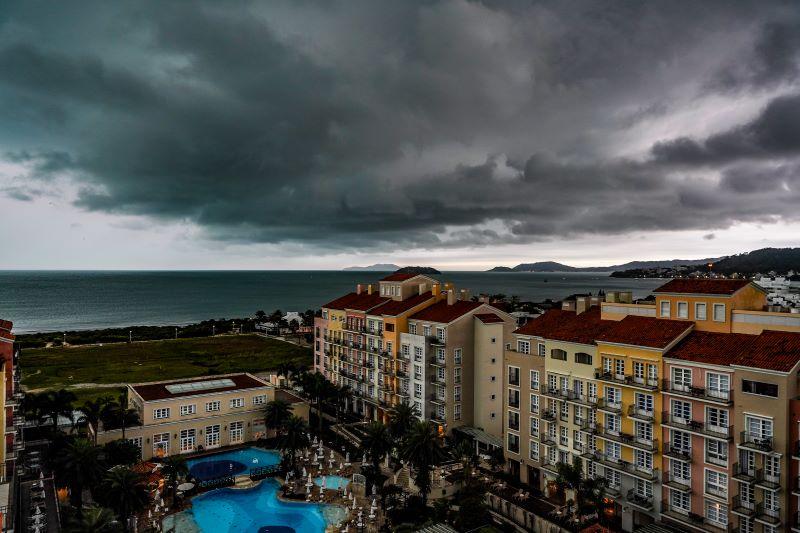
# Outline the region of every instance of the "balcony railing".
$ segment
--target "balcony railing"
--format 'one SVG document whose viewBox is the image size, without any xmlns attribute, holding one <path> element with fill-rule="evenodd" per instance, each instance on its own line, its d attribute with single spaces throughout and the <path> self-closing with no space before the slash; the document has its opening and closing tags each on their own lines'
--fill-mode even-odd
<svg viewBox="0 0 800 533">
<path fill-rule="evenodd" d="M 603 466 L 643 479 L 654 481 L 659 478 L 659 470 L 656 468 L 644 468 L 630 462 L 621 460 L 621 459 L 595 451 L 590 457 L 591 460 L 601 463 Z"/>
<path fill-rule="evenodd" d="M 710 389 L 705 387 L 689 385 L 664 379 L 662 386 L 663 391 L 673 394 L 680 395 L 697 399 L 729 404 L 733 402 L 733 390 L 726 390 Z"/>
<path fill-rule="evenodd" d="M 665 471 L 663 475 L 662 482 L 665 485 L 673 489 L 682 491 L 683 492 L 691 492 L 691 479 L 677 476 L 671 471 Z"/>
<path fill-rule="evenodd" d="M 597 405 L 597 409 L 601 411 L 614 413 L 621 414 L 623 407 L 622 401 L 617 401 L 606 398 L 599 398 Z"/>
<path fill-rule="evenodd" d="M 780 509 L 774 509 L 768 508 L 762 503 L 756 504 L 756 517 L 760 520 L 768 522 L 772 524 L 780 523 Z"/>
<path fill-rule="evenodd" d="M 706 484 L 704 488 L 705 493 L 709 495 L 724 499 L 727 499 L 728 494 L 726 489 L 722 489 Z"/>
<path fill-rule="evenodd" d="M 691 449 L 686 449 L 674 446 L 670 443 L 665 443 L 664 445 L 663 454 L 668 457 L 682 461 L 687 462 L 692 462 L 692 454 Z"/>
<path fill-rule="evenodd" d="M 772 452 L 774 449 L 774 439 L 770 436 L 764 436 L 745 431 L 740 432 L 740 445 L 763 452 Z"/>
<path fill-rule="evenodd" d="M 667 411 L 662 411 L 661 424 L 692 432 L 724 439 L 728 440 L 732 438 L 732 426 L 724 427 L 676 416 Z"/>
<path fill-rule="evenodd" d="M 740 481 L 751 483 L 755 482 L 755 480 L 761 476 L 761 469 L 757 469 L 746 464 L 736 462 L 733 466 L 733 477 Z"/>
<path fill-rule="evenodd" d="M 589 396 L 570 390 L 568 390 L 566 396 L 567 401 L 582 404 L 587 406 L 592 407 L 596 406 L 598 400 L 597 396 Z"/>
<path fill-rule="evenodd" d="M 446 361 L 447 360 L 436 357 L 430 357 L 429 360 L 429 364 L 433 366 L 437 366 L 442 367 L 446 366 Z"/>
<path fill-rule="evenodd" d="M 656 378 L 639 378 L 631 375 L 619 374 L 612 372 L 607 372 L 595 371 L 595 379 L 616 384 L 641 388 L 652 390 L 659 390 L 659 380 Z"/>
<path fill-rule="evenodd" d="M 630 405 L 627 412 L 629 417 L 636 418 L 642 420 L 649 421 L 653 421 L 654 417 L 654 411 L 651 409 L 644 409 L 635 405 Z"/>
<path fill-rule="evenodd" d="M 653 507 L 653 499 L 652 495 L 648 497 L 640 494 L 635 491 L 635 489 L 630 489 L 627 494 L 626 499 L 628 503 L 632 505 L 648 511 L 652 511 Z"/>
<path fill-rule="evenodd" d="M 733 513 L 749 517 L 754 515 L 756 510 L 756 505 L 754 501 L 750 500 L 744 500 L 738 495 L 733 498 L 731 509 Z"/>
<path fill-rule="evenodd" d="M 607 440 L 611 440 L 622 444 L 628 446 L 653 452 L 658 451 L 658 439 L 646 439 L 616 430 L 611 430 L 601 424 L 598 427 L 601 437 Z"/>
<path fill-rule="evenodd" d="M 554 421 L 556 416 L 556 413 L 554 409 L 551 409 L 545 408 L 542 412 L 541 418 L 548 421 Z"/>
<path fill-rule="evenodd" d="M 426 337 L 426 339 L 430 344 L 437 345 L 445 345 L 446 343 L 446 337 L 444 338 L 439 338 L 438 336 L 430 335 Z"/>
</svg>

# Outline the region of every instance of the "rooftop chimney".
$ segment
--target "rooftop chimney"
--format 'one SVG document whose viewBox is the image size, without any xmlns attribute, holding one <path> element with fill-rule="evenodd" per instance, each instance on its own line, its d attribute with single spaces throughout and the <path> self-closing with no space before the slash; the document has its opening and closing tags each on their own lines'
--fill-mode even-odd
<svg viewBox="0 0 800 533">
<path fill-rule="evenodd" d="M 368 284 L 370 285 L 367 285 L 367 294 L 372 295 L 374 289 L 372 284 Z"/>
<path fill-rule="evenodd" d="M 420 283 L 418 287 L 418 294 L 420 294 L 420 295 L 426 292 L 426 284 L 424 283 Z"/>
<path fill-rule="evenodd" d="M 575 303 L 575 308 L 576 314 L 580 314 L 588 310 L 591 306 L 591 297 L 584 296 L 582 297 L 577 297 Z"/>
<path fill-rule="evenodd" d="M 450 305 L 454 305 L 456 301 L 456 296 L 454 290 L 451 289 L 447 291 L 447 304 Z"/>
<path fill-rule="evenodd" d="M 440 293 L 440 287 L 439 283 L 434 283 L 432 286 L 432 292 L 433 296 L 438 296 Z"/>
<path fill-rule="evenodd" d="M 362 293 L 363 289 L 363 285 L 361 284 L 357 284 L 356 290 L 356 294 L 360 295 Z"/>
</svg>

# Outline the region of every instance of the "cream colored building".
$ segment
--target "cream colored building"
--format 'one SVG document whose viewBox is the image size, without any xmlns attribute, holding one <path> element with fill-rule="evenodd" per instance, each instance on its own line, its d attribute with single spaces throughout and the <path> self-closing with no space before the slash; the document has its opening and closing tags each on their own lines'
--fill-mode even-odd
<svg viewBox="0 0 800 533">
<path fill-rule="evenodd" d="M 307 403 L 285 390 L 277 389 L 265 381 L 248 373 L 238 373 L 218 376 L 127 385 L 129 408 L 136 410 L 142 425 L 125 428 L 125 438 L 141 448 L 143 459 L 190 453 L 250 442 L 266 436 L 264 413 L 266 404 L 275 399 L 283 399 L 290 403 L 293 413 L 307 420 L 309 408 Z M 98 445 L 122 438 L 122 429 L 98 432 Z"/>
</svg>

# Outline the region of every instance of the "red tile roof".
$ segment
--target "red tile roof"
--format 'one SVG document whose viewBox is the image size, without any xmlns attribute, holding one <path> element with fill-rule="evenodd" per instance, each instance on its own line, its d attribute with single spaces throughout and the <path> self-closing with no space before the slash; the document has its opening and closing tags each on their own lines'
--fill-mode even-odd
<svg viewBox="0 0 800 533">
<path fill-rule="evenodd" d="M 734 364 L 740 357 L 741 351 L 748 349 L 756 338 L 755 335 L 728 333 L 720 333 L 701 331 L 693 331 L 664 356 L 673 359 L 724 366 Z"/>
<path fill-rule="evenodd" d="M 369 294 L 365 292 L 359 294 L 352 292 L 336 299 L 322 306 L 323 308 L 339 310 L 352 309 L 362 311 L 366 311 L 372 309 L 381 303 L 388 301 L 389 299 L 378 295 L 377 293 Z"/>
<path fill-rule="evenodd" d="M 744 350 L 736 365 L 785 372 L 791 371 L 800 360 L 800 333 L 765 330 L 757 337 L 749 348 Z"/>
<path fill-rule="evenodd" d="M 477 302 L 458 300 L 452 305 L 448 305 L 447 300 L 442 300 L 433 305 L 414 314 L 408 319 L 442 323 L 448 323 L 470 312 L 484 304 Z"/>
<path fill-rule="evenodd" d="M 672 280 L 657 288 L 652 292 L 656 293 L 695 294 L 731 295 L 751 283 L 749 280 L 741 279 L 672 279 Z"/>
<path fill-rule="evenodd" d="M 503 319 L 497 315 L 493 313 L 479 313 L 474 316 L 482 322 L 487 324 L 494 323 L 502 323 Z"/>
<path fill-rule="evenodd" d="M 391 300 L 382 305 L 375 310 L 375 314 L 391 316 L 397 316 L 431 299 L 433 294 L 429 291 L 427 292 L 410 297 L 402 301 Z"/>
<path fill-rule="evenodd" d="M 672 350 L 666 354 L 666 358 L 720 365 L 732 365 L 783 372 L 790 372 L 800 361 L 800 333 L 765 330 L 758 335 L 717 333 L 693 331 Z"/>
<path fill-rule="evenodd" d="M 597 342 L 605 342 L 663 349 L 678 339 L 694 326 L 692 322 L 663 319 L 643 316 L 629 315 L 605 330 L 601 335 L 596 338 Z"/>
<path fill-rule="evenodd" d="M 608 329 L 616 324 L 616 321 L 602 320 L 599 308 L 594 307 L 578 315 L 573 311 L 567 311 L 559 309 L 553 309 L 530 321 L 516 331 L 514 333 L 543 337 L 548 339 L 585 344 L 594 344 L 595 340 Z"/>
<path fill-rule="evenodd" d="M 2 319 L 0 319 L 0 329 L 4 329 L 10 331 L 11 331 L 13 327 L 13 323 L 10 321 Z"/>
<path fill-rule="evenodd" d="M 1 329 L 0 330 L 0 338 L 3 338 L 8 339 L 13 341 L 15 339 L 15 335 L 8 331 Z"/>
<path fill-rule="evenodd" d="M 422 274 L 418 273 L 394 273 L 378 281 L 387 281 L 391 282 L 398 281 L 404 281 Z"/>
<path fill-rule="evenodd" d="M 181 397 L 204 394 L 218 393 L 239 390 L 250 389 L 269 386 L 269 385 L 254 377 L 246 374 L 206 376 L 201 378 L 167 381 L 168 382 L 138 384 L 130 386 L 146 401 L 150 401 Z M 234 386 L 192 391 L 187 391 L 174 393 L 169 391 L 166 386 L 193 382 L 218 380 L 219 379 L 229 379 L 234 382 Z"/>
</svg>

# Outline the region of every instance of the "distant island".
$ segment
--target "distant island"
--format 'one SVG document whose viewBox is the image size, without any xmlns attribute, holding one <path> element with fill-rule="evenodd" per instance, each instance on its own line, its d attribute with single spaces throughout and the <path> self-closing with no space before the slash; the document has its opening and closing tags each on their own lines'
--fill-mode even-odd
<svg viewBox="0 0 800 533">
<path fill-rule="evenodd" d="M 611 272 L 635 269 L 667 268 L 690 265 L 701 265 L 717 261 L 721 258 L 705 258 L 707 259 L 686 260 L 676 259 L 672 260 L 652 261 L 634 261 L 619 265 L 592 267 L 575 267 L 563 264 L 553 261 L 548 261 L 529 263 L 522 263 L 514 267 L 501 266 L 497 266 L 487 271 L 490 272 L 600 272 Z"/>
<path fill-rule="evenodd" d="M 406 267 L 398 268 L 394 273 L 402 273 L 425 274 L 442 274 L 439 270 L 431 267 L 415 266 L 408 266 Z"/>
<path fill-rule="evenodd" d="M 721 275 L 736 275 L 749 277 L 758 274 L 767 274 L 771 273 L 786 274 L 800 271 L 800 248 L 765 248 L 714 260 L 712 259 L 703 262 L 699 265 L 695 263 L 665 266 L 649 266 L 620 269 L 611 273 L 612 277 L 623 278 L 664 278 L 708 275 L 710 273 Z"/>
<path fill-rule="evenodd" d="M 397 265 L 393 264 L 379 264 L 381 263 L 367 266 L 355 266 L 347 267 L 342 270 L 347 271 L 362 271 L 385 272 L 394 272 L 401 268 Z"/>
</svg>

